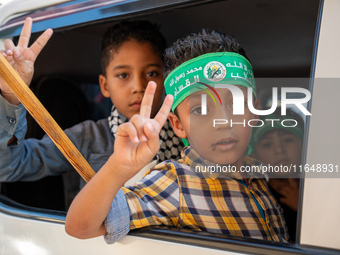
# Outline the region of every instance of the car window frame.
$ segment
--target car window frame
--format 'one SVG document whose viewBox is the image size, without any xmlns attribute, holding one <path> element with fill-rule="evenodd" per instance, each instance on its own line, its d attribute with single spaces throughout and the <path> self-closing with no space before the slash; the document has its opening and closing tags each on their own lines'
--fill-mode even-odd
<svg viewBox="0 0 340 255">
<path fill-rule="evenodd" d="M 199 237 L 196 244 L 192 239 L 201 235 L 190 233 L 181 233 L 171 230 L 155 229 L 149 230 L 139 230 L 133 231 L 129 234 L 146 238 L 158 238 L 162 240 L 176 240 L 176 242 L 214 248 L 221 249 L 220 244 L 227 244 L 231 247 L 239 247 L 235 251 L 239 248 L 243 248 L 240 252 L 249 252 L 248 248 L 255 249 L 255 252 L 265 251 L 269 253 L 261 253 L 263 254 L 271 254 L 272 251 L 285 253 L 288 252 L 295 254 L 310 254 L 311 251 L 315 254 L 324 254 L 321 252 L 331 252 L 328 254 L 333 254 L 334 250 L 323 248 L 319 250 L 315 247 L 301 247 L 299 241 L 295 244 L 279 244 L 271 245 L 267 242 L 256 241 L 255 243 L 234 238 L 226 240 L 215 237 Z M 0 211 L 18 217 L 23 217 L 38 220 L 45 220 L 63 224 L 66 213 L 51 210 L 34 208 L 23 206 L 7 200 L 0 197 Z M 191 0 L 185 1 L 172 1 L 168 0 L 153 8 L 149 6 L 143 6 L 147 9 L 139 10 L 141 13 L 150 12 L 174 8 L 177 6 L 192 6 L 198 3 Z M 320 0 L 320 6 L 317 21 L 317 25 L 315 37 L 311 76 L 310 91 L 313 92 L 313 84 L 312 79 L 314 78 L 318 43 L 320 28 L 321 24 L 323 0 Z M 21 17 L 12 28 L 8 26 L 3 26 L 0 30 L 0 37 L 17 36 L 25 17 L 33 14 L 27 13 Z M 297 240 L 301 239 L 301 223 L 303 199 L 303 191 L 304 183 L 303 178 L 299 181 L 301 186 L 299 197 L 298 219 L 297 228 Z M 302 164 L 306 163 L 308 139 L 309 123 L 310 119 L 307 117 L 304 135 L 303 152 Z M 34 32 L 42 31 L 46 26 L 45 21 L 38 21 L 37 25 Z M 80 21 L 76 23 L 66 26 L 70 29 L 80 26 L 87 21 Z M 128 14 L 135 13 L 131 8 L 124 12 L 120 12 L 117 16 L 121 17 Z M 311 110 L 311 100 L 306 109 Z M 199 4 L 204 3 L 213 1 L 200 1 Z M 215 238 L 216 243 L 213 245 L 208 245 L 215 242 L 211 238 Z M 59 27 L 56 29 L 64 29 L 64 27 Z M 7 34 L 3 31 L 9 31 Z M 51 22 L 54 22 L 52 18 Z"/>
</svg>

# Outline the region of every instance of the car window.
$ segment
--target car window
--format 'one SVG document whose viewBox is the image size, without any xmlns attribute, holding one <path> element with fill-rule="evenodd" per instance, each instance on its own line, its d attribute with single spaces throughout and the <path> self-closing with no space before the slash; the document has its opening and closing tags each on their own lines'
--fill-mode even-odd
<svg viewBox="0 0 340 255">
<path fill-rule="evenodd" d="M 58 77 L 60 84 L 70 82 L 66 89 L 73 87 L 76 94 L 83 98 L 82 102 L 72 108 L 80 107 L 79 112 L 69 113 L 76 117 L 66 117 L 66 120 L 72 119 L 77 122 L 89 119 L 97 121 L 110 115 L 111 103 L 101 95 L 98 83 L 98 76 L 101 72 L 99 60 L 100 52 L 100 39 L 107 27 L 124 19 L 146 19 L 159 24 L 169 46 L 178 38 L 205 28 L 216 29 L 236 37 L 245 49 L 254 69 L 260 102 L 260 110 L 269 109 L 276 98 L 278 111 L 284 108 L 292 110 L 295 115 L 288 118 L 295 120 L 300 129 L 294 133 L 300 143 L 298 151 L 291 151 L 297 147 L 290 146 L 295 138 L 286 133 L 269 134 L 265 137 L 259 137 L 257 142 L 264 148 L 277 141 L 288 146 L 287 150 L 297 157 L 299 163 L 290 164 L 290 168 L 300 169 L 304 167 L 307 153 L 306 149 L 309 120 L 307 113 L 311 111 L 311 100 L 305 100 L 300 108 L 297 104 L 291 104 L 286 107 L 285 102 L 308 98 L 308 92 L 313 93 L 311 79 L 314 75 L 315 41 L 318 31 L 320 0 L 305 0 L 297 2 L 292 0 L 278 1 L 231 1 L 199 1 L 195 3 L 189 1 L 184 5 L 167 2 L 157 9 L 143 9 L 143 1 L 139 1 L 135 10 L 128 17 L 124 11 L 118 12 L 108 8 L 106 13 L 113 12 L 102 20 L 87 20 L 78 24 L 70 23 L 69 26 L 56 27 L 54 35 L 37 60 L 32 85 L 32 89 L 42 101 L 46 99 L 46 106 L 51 102 L 51 111 L 55 110 L 56 119 L 61 108 L 52 110 L 54 104 L 43 91 L 43 81 L 50 81 Z M 79 176 L 75 173 L 62 176 L 47 177 L 43 180 L 28 182 L 2 183 L 1 194 L 21 204 L 39 208 L 66 211 L 72 199 L 79 189 Z M 291 243 L 300 243 L 300 229 L 303 189 L 303 176 L 293 176 L 294 183 L 282 178 L 274 186 L 278 187 L 282 184 L 296 185 L 298 200 L 293 206 L 283 203 L 284 210 L 291 212 L 286 217 L 291 217 L 288 228 L 293 229 Z M 39 138 L 36 124 L 28 117 L 30 135 Z M 265 164 L 283 166 L 288 160 L 287 156 Z M 132 231 L 132 235 L 144 235 L 156 236 L 152 231 Z M 278 189 L 273 188 L 272 192 L 276 192 L 279 200 L 283 196 Z M 57 99 L 58 103 L 67 105 L 67 100 Z M 277 117 L 280 124 L 292 125 Z M 66 123 L 63 128 L 68 128 L 76 123 Z M 155 231 L 162 234 L 165 230 L 161 228 Z M 174 236 L 187 234 L 171 232 Z M 32 37 L 33 41 L 40 33 L 36 33 Z M 283 88 L 297 88 L 301 90 L 289 89 L 285 91 Z M 186 238 L 193 238 L 190 232 Z M 123 9 L 125 3 L 119 3 Z M 267 242 L 258 242 L 266 246 Z M 273 88 L 277 88 L 277 95 Z M 287 250 L 291 246 L 284 246 Z M 84 109 L 85 113 L 81 116 Z"/>
</svg>

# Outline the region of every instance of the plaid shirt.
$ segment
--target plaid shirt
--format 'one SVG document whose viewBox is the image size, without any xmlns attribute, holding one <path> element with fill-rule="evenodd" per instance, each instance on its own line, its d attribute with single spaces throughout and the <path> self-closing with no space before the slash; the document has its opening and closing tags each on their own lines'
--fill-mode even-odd
<svg viewBox="0 0 340 255">
<path fill-rule="evenodd" d="M 267 240 L 280 241 L 288 240 L 287 231 L 280 207 L 270 192 L 262 174 L 254 173 L 246 177 L 240 173 L 226 173 L 202 174 L 206 161 L 202 160 L 193 150 L 188 147 L 182 151 L 182 159 L 177 162 L 166 161 L 158 165 L 147 175 L 133 187 L 123 188 L 130 210 L 130 229 L 159 225 L 174 226 L 180 228 L 189 228 L 196 231 L 204 231 L 221 234 L 247 237 Z M 260 165 L 261 163 L 249 157 L 245 157 L 243 165 L 248 166 Z M 202 171 L 199 174 L 194 171 L 200 167 Z"/>
</svg>

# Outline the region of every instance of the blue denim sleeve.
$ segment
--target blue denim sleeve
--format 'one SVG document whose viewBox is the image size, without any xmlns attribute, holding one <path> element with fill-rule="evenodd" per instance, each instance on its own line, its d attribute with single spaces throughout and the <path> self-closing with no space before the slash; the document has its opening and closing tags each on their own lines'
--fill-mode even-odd
<svg viewBox="0 0 340 255">
<path fill-rule="evenodd" d="M 26 133 L 27 126 L 26 123 L 26 110 L 23 105 L 12 105 L 9 103 L 0 95 L 0 149 L 5 149 L 9 140 L 15 135 L 19 139 L 23 139 Z"/>
<path fill-rule="evenodd" d="M 0 95 L 0 182 L 29 181 L 34 181 L 50 175 L 57 175 L 74 170 L 72 166 L 55 145 L 51 139 L 46 135 L 41 139 L 35 139 L 33 138 L 25 139 L 27 129 L 26 110 L 22 105 L 16 106 L 11 104 Z M 114 137 L 112 135 L 106 118 L 95 122 L 90 120 L 82 122 L 70 128 L 64 130 L 65 133 L 75 146 L 89 163 L 94 170 L 98 171 L 101 167 L 108 159 L 113 152 Z M 8 141 L 14 136 L 18 139 L 8 146 Z"/>
<path fill-rule="evenodd" d="M 107 244 L 112 244 L 120 239 L 125 236 L 129 232 L 130 228 L 130 211 L 126 199 L 124 192 L 121 190 L 119 190 L 114 199 L 110 209 L 109 213 L 104 223 L 107 233 L 104 237 Z"/>
<path fill-rule="evenodd" d="M 47 136 L 40 140 L 34 139 L 24 139 L 27 131 L 26 110 L 23 105 L 12 105 L 9 103 L 0 95 L 0 182 L 13 181 L 34 181 L 48 175 L 57 175 L 68 171 L 72 169 L 72 167 L 54 144 L 52 140 Z M 8 141 L 14 136 L 18 139 L 12 145 L 8 145 Z"/>
</svg>

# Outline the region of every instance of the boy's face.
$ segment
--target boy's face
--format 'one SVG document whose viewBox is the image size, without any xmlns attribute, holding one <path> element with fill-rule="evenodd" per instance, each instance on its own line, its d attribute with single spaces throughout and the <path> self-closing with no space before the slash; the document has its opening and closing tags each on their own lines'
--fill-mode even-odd
<svg viewBox="0 0 340 255">
<path fill-rule="evenodd" d="M 183 132 L 177 133 L 179 129 L 175 128 L 176 134 L 182 138 L 186 137 L 189 139 L 190 145 L 197 153 L 205 159 L 218 164 L 223 165 L 231 164 L 237 167 L 241 167 L 250 140 L 252 128 L 248 126 L 248 120 L 258 118 L 250 112 L 247 106 L 247 95 L 245 87 L 239 86 L 244 94 L 245 104 L 244 115 L 233 115 L 233 98 L 230 90 L 225 88 L 216 90 L 222 101 L 222 107 L 218 100 L 216 105 L 211 98 L 207 95 L 207 115 L 201 115 L 201 94 L 205 94 L 204 90 L 193 94 L 180 103 L 177 108 L 179 119 L 177 123 Z M 228 124 L 214 124 L 214 119 L 221 119 L 228 120 Z M 169 119 L 177 117 L 176 116 L 173 113 Z M 231 127 L 230 123 L 231 119 L 234 124 Z M 255 103 L 255 108 L 257 108 L 258 100 Z M 236 123 L 243 123 L 245 120 L 245 125 Z M 251 124 L 254 125 L 255 121 Z"/>
<path fill-rule="evenodd" d="M 281 165 L 286 166 L 290 166 L 290 164 L 297 165 L 301 164 L 302 148 L 302 142 L 297 136 L 290 132 L 280 129 L 275 129 L 264 134 L 260 139 L 255 149 L 255 157 L 264 163 L 269 164 L 275 166 L 279 166 Z"/>
<path fill-rule="evenodd" d="M 148 42 L 142 43 L 133 39 L 123 43 L 118 49 L 118 51 L 113 51 L 110 62 L 106 69 L 106 77 L 100 74 L 99 81 L 102 93 L 106 97 L 110 97 L 113 103 L 121 114 L 128 118 L 140 112 L 141 102 L 147 85 L 149 81 L 154 81 L 157 85 L 157 89 L 154 98 L 152 113 L 154 117 L 162 102 L 164 94 L 163 78 L 164 64 L 158 55 L 154 51 L 152 47 Z"/>
</svg>

